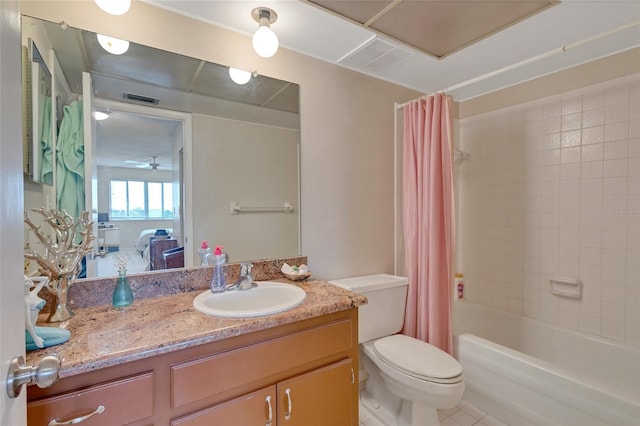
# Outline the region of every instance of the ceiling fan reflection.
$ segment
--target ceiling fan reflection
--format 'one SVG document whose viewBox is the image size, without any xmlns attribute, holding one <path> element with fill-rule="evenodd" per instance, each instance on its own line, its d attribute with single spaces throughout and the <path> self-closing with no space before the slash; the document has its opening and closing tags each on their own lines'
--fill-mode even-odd
<svg viewBox="0 0 640 426">
<path fill-rule="evenodd" d="M 165 165 L 158 162 L 158 156 L 151 156 L 151 162 L 145 161 L 126 160 L 123 162 L 130 164 L 134 164 L 138 168 L 149 169 L 153 171 L 156 171 L 160 169 L 168 170 L 170 168 Z"/>
</svg>

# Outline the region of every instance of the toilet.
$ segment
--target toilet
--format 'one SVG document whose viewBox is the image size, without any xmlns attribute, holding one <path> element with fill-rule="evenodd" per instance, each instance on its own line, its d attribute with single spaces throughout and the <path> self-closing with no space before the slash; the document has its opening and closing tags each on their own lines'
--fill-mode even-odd
<svg viewBox="0 0 640 426">
<path fill-rule="evenodd" d="M 465 387 L 461 364 L 447 353 L 427 343 L 408 336 L 397 334 L 403 326 L 408 284 L 408 278 L 384 274 L 379 274 L 334 280 L 330 283 L 367 297 L 369 303 L 359 308 L 360 378 L 360 402 L 385 424 L 391 426 L 425 426 L 440 425 L 436 410 L 455 407 L 460 401 Z"/>
</svg>

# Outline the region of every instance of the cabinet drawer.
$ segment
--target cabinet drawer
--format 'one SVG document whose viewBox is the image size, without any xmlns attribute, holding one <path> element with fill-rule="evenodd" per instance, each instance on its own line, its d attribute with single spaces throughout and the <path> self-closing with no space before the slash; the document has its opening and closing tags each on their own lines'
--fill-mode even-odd
<svg viewBox="0 0 640 426">
<path fill-rule="evenodd" d="M 104 406 L 104 412 L 94 415 L 82 422 L 82 426 L 103 426 L 123 425 L 152 416 L 153 412 L 154 388 L 153 373 L 148 373 L 124 379 L 93 386 L 80 390 L 27 403 L 28 426 L 47 426 L 52 419 L 62 422 L 84 416 L 96 411 L 99 406 Z"/>
<path fill-rule="evenodd" d="M 173 366 L 171 370 L 171 395 L 172 407 L 178 407 L 269 377 L 284 373 L 297 367 L 350 350 L 356 342 L 352 342 L 352 320 L 345 319 L 282 337 L 204 358 Z"/>
</svg>

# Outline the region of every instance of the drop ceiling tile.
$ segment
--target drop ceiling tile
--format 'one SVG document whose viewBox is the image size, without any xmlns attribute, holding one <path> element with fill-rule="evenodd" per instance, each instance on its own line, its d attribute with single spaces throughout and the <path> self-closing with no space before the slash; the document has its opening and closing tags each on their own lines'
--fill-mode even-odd
<svg viewBox="0 0 640 426">
<path fill-rule="evenodd" d="M 310 0 L 311 3 L 327 11 L 364 26 L 392 39 L 435 57 L 443 57 L 478 41 L 549 7 L 557 2 L 550 0 L 520 0 L 506 1 L 494 0 L 460 1 L 456 0 L 426 1 L 418 1 L 402 0 L 393 2 L 389 1 L 348 1 Z"/>
<path fill-rule="evenodd" d="M 350 19 L 361 24 L 364 24 L 381 12 L 387 7 L 391 5 L 394 1 L 368 1 L 364 0 L 352 1 L 310 0 L 310 2 L 336 14 Z"/>
<path fill-rule="evenodd" d="M 422 51 L 437 57 L 443 57 L 512 25 L 550 6 L 551 2 L 544 0 L 526 1 L 402 1 L 369 26 L 373 29 L 401 41 Z"/>
</svg>

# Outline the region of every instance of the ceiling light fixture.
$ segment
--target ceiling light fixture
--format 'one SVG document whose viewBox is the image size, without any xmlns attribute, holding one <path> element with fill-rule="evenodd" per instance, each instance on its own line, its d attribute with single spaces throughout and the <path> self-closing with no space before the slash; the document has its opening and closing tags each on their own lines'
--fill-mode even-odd
<svg viewBox="0 0 640 426">
<path fill-rule="evenodd" d="M 271 9 L 264 7 L 260 7 L 252 10 L 252 17 L 259 24 L 259 28 L 254 34 L 252 40 L 253 47 L 257 54 L 263 57 L 268 58 L 274 55 L 278 49 L 278 37 L 270 28 L 270 24 L 274 23 L 277 19 L 277 14 Z"/>
<path fill-rule="evenodd" d="M 233 82 L 239 85 L 243 85 L 249 82 L 251 78 L 252 74 L 251 72 L 231 67 L 229 67 L 229 76 Z"/>
<path fill-rule="evenodd" d="M 112 15 L 122 15 L 126 13 L 129 9 L 131 4 L 131 0 L 95 0 L 95 3 L 104 11 Z"/>
<path fill-rule="evenodd" d="M 120 55 L 124 53 L 128 50 L 129 46 L 129 42 L 128 41 L 115 38 L 107 36 L 101 34 L 97 34 L 97 38 L 100 45 L 108 52 L 115 55 Z"/>
<path fill-rule="evenodd" d="M 108 119 L 110 115 L 108 111 L 106 112 L 97 110 L 93 112 L 93 116 L 96 121 L 102 121 Z"/>
</svg>

